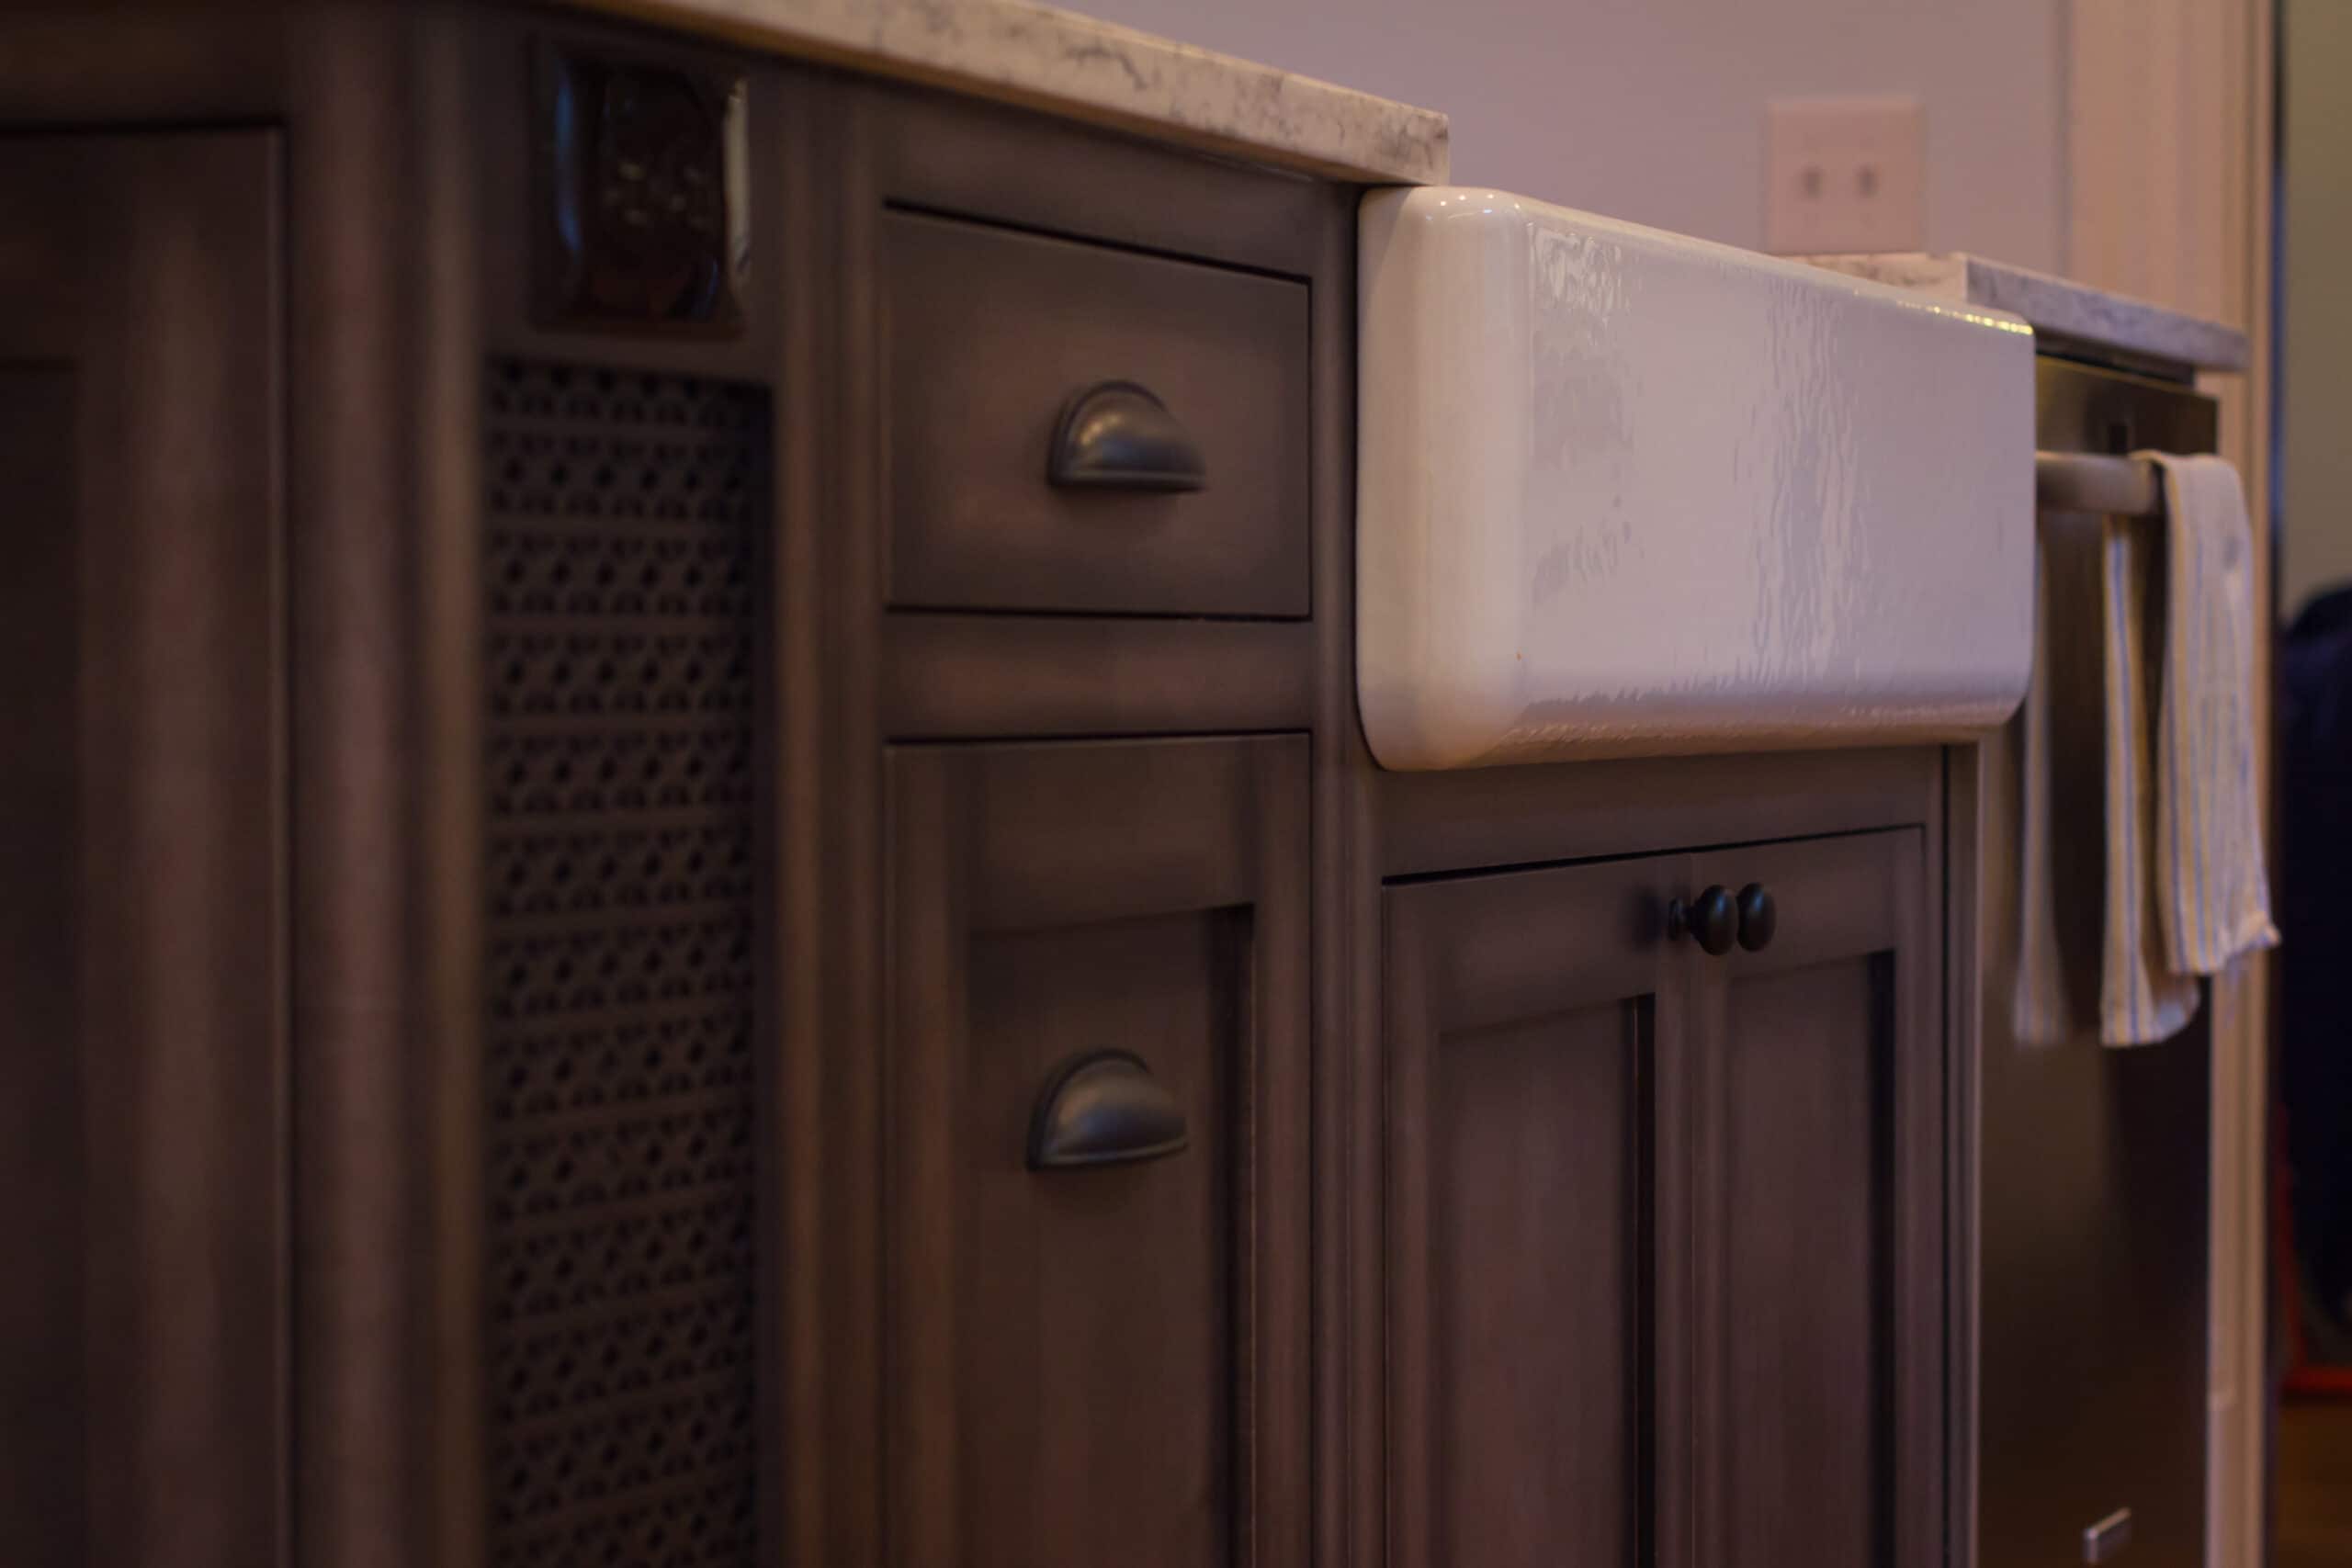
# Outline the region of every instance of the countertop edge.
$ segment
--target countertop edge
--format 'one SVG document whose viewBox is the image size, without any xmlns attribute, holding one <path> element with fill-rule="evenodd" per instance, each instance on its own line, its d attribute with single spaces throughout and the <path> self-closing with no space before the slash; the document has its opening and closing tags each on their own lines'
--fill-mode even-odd
<svg viewBox="0 0 2352 1568">
<path fill-rule="evenodd" d="M 1337 179 L 1376 184 L 1443 184 L 1449 174 L 1449 130 L 1446 116 L 1025 0 L 566 0 L 571 7 L 1039 109 L 1213 152 Z"/>
<path fill-rule="evenodd" d="M 2067 279 L 1964 253 L 1813 255 L 1801 258 L 1812 265 L 1930 295 L 2013 312 L 2041 331 L 2198 369 L 2228 372 L 2244 371 L 2251 359 L 2247 336 L 2237 329 Z"/>
</svg>

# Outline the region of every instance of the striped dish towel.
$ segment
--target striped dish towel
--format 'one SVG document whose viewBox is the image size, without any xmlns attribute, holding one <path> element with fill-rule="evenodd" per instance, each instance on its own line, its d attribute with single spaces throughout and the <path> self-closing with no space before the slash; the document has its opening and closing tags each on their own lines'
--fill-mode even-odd
<svg viewBox="0 0 2352 1568">
<path fill-rule="evenodd" d="M 2244 953 L 2275 946 L 2278 940 L 2270 915 L 2254 754 L 2252 540 L 2239 477 L 2233 465 L 2218 457 L 2142 453 L 2163 469 L 2169 539 L 2163 704 L 2158 741 L 2159 840 L 2154 846 L 2166 961 L 2177 975 L 2218 974 Z"/>
<path fill-rule="evenodd" d="M 2044 516 L 2036 668 L 2021 722 L 2020 942 L 2012 1024 L 2019 1041 L 2050 1044 L 2092 1032 L 2110 1046 L 2155 1043 L 2185 1027 L 2199 1005 L 2198 976 L 2217 973 L 2243 952 L 2272 944 L 2253 767 L 2251 543 L 2235 469 L 2216 457 L 2176 459 L 2144 454 L 2165 468 L 2166 520 Z M 2097 994 L 2086 997 L 2087 936 L 2097 927 Z M 2095 642 L 2085 624 L 2094 580 L 2100 611 Z M 2052 722 L 2052 704 L 2086 723 Z M 2094 704 L 2101 716 L 2096 731 L 2086 720 Z"/>
<path fill-rule="evenodd" d="M 2154 520 L 2108 518 L 2101 521 L 2102 603 L 2106 646 L 2105 818 L 2107 863 L 2098 1036 L 2109 1046 L 2159 1042 L 2184 1028 L 2196 1013 L 2200 995 L 2194 976 L 2174 971 L 2166 961 L 2161 940 L 2168 862 L 2150 855 L 2161 810 L 2152 766 L 2165 720 L 2158 706 L 2157 658 L 2151 656 L 2149 606 L 2159 585 L 2163 542 Z"/>
</svg>

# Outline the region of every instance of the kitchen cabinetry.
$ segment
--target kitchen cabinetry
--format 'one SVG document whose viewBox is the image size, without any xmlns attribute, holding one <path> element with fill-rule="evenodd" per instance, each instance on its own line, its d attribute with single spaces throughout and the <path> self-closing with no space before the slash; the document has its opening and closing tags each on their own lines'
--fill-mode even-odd
<svg viewBox="0 0 2352 1568">
<path fill-rule="evenodd" d="M 1657 1084 L 1684 1082 L 1688 997 L 1662 928 L 1685 857 L 1665 857 L 1411 886 L 1387 892 L 1386 1004 L 1394 1506 L 1397 1568 L 1469 1562 L 1637 1562 L 1655 1533 L 1658 1402 L 1654 1348 L 1659 1269 L 1659 1182 L 1683 1157 L 1672 1114 L 1660 1115 Z"/>
<path fill-rule="evenodd" d="M 94 1562 L 263 1562 L 271 1548 L 287 1442 L 280 1368 L 288 1317 L 285 1024 L 278 660 L 278 138 L 247 130 L 0 141 L 0 204 L 11 236 L 0 269 L 0 464 L 14 556 L 0 589 L 0 727 L 8 760 L 0 791 L 0 1163 L 13 1217 L 0 1252 L 0 1387 L 7 1403 L 0 1528 L 10 1561 L 44 1568 Z"/>
<path fill-rule="evenodd" d="M 100 20 L 0 18 L 0 107 L 21 127 L 0 157 L 0 221 L 58 234 L 69 174 L 136 217 L 104 252 L 169 261 L 133 314 L 76 316 L 21 285 L 8 311 L 7 461 L 40 524 L 17 595 L 18 755 L 78 755 L 83 773 L 14 773 L 0 841 L 49 902 L 21 902 L 16 1083 L 36 1134 L 0 1152 L 37 1210 L 0 1296 L 16 1343 L 0 1427 L 0 1516 L 51 1563 L 890 1568 L 1416 1568 L 1563 1560 L 1690 1568 L 1934 1561 L 1966 1448 L 1966 1026 L 1945 1004 L 1966 838 L 1939 747 L 1384 773 L 1357 724 L 1351 534 L 1355 187 L 554 8 L 322 5 L 227 25 L 143 12 L 147 48 L 101 46 Z M 194 510 L 97 513 L 105 487 L 198 449 L 236 484 Z M 1705 952 L 1668 908 L 1758 883 L 1775 930 Z M 162 1433 L 201 1452 L 206 1528 L 162 1529 Z M 74 92 L 38 63 L 65 32 L 92 40 Z M 89 400 L 66 487 L 61 365 Z M 595 239 L 605 197 L 661 243 Z M 78 708 L 30 673 L 82 659 Z M 275 127 L 122 139 L 135 123 Z M 649 169 L 680 186 L 660 209 L 630 206 Z"/>
<path fill-rule="evenodd" d="M 1693 885 L 1760 883 L 1777 906 L 1772 939 L 1757 953 L 1736 946 L 1718 962 L 1681 950 L 1693 979 L 1690 1225 L 1695 1562 L 1758 1565 L 1801 1562 L 1853 1565 L 1932 1560 L 1942 1524 L 1944 1284 L 1941 978 L 1924 835 L 1916 829 L 1713 852 L 1694 857 Z"/>
<path fill-rule="evenodd" d="M 1907 830 L 1411 884 L 1385 894 L 1396 1529 L 1400 1563 L 1541 1561 L 1871 1564 L 1932 1549 L 1939 1528 L 1941 1037 L 1928 1003 L 1939 987 L 1921 834 Z M 1698 897 L 1753 886 L 1743 919 L 1711 953 L 1681 924 Z"/>
<path fill-rule="evenodd" d="M 888 763 L 891 909 L 888 1258 L 891 1552 L 896 1562 L 1012 1568 L 1303 1561 L 1307 1544 L 1307 743 L 1280 738 L 893 750 Z"/>
</svg>

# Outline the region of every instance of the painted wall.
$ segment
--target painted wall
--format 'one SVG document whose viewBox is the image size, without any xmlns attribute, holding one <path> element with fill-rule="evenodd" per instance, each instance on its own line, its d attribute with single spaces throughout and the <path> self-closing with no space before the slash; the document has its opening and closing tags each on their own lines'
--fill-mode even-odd
<svg viewBox="0 0 2352 1568">
<path fill-rule="evenodd" d="M 1928 130 L 1927 240 L 1930 250 L 1965 249 L 2044 270 L 2064 270 L 2065 0 L 1062 0 L 1075 10 L 1447 112 L 1453 120 L 1454 177 L 1751 248 L 1763 240 L 1764 103 L 1773 96 L 1911 93 L 1925 102 Z"/>
<path fill-rule="evenodd" d="M 2352 254 L 2352 5 L 2343 0 L 2286 0 L 2282 7 L 2281 221 L 2279 513 L 2281 535 L 2280 608 L 2290 616 L 2315 591 L 2352 583 L 2352 290 L 2344 284 L 2345 258 Z"/>
</svg>

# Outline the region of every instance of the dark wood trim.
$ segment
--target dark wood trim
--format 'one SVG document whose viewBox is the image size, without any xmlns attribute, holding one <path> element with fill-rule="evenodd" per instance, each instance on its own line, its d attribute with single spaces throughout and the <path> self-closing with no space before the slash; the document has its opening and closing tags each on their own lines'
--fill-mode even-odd
<svg viewBox="0 0 2352 1568">
<path fill-rule="evenodd" d="M 7 766 L 0 780 L 0 881 L 6 900 L 0 1138 L 11 1239 L 0 1255 L 0 1551 L 40 1568 L 107 1562 L 198 1568 L 285 1562 L 289 1459 L 287 1274 L 290 1262 L 286 852 L 283 139 L 256 129 L 0 139 L 0 193 L 12 235 L 0 345 L 13 560 L 4 599 Z"/>
<path fill-rule="evenodd" d="M 882 728 L 894 739 L 1205 733 L 1308 728 L 1317 715 L 1315 632 L 1307 623 L 899 613 L 887 617 L 878 674 Z"/>
<path fill-rule="evenodd" d="M 474 338 L 461 280 L 470 265 L 465 166 L 428 167 L 432 148 L 466 144 L 469 117 L 423 80 L 450 63 L 446 14 L 345 6 L 304 17 L 288 81 L 291 309 L 290 586 L 295 1207 L 295 1558 L 307 1564 L 426 1560 L 464 1568 L 482 1553 L 480 1323 L 479 991 L 478 750 L 468 744 L 482 697 L 475 649 Z"/>
<path fill-rule="evenodd" d="M 1394 1438 L 1385 1445 L 1386 1473 L 1380 1477 L 1376 1493 L 1384 1506 L 1380 1559 L 1419 1567 L 1432 1552 L 1429 1467 L 1433 1458 L 1426 1427 L 1408 1424 L 1414 1416 L 1427 1414 L 1432 1359 L 1425 1340 L 1401 1333 L 1383 1358 L 1379 1392 Z M 1407 1050 L 1399 1042 L 1408 1032 L 1417 1037 L 1430 1031 L 1426 922 L 1414 901 L 1384 900 L 1385 939 L 1381 964 L 1384 1042 L 1379 1078 L 1384 1103 L 1406 1108 L 1427 1097 L 1425 1051 Z M 1397 1122 L 1412 1120 L 1409 1110 L 1384 1118 L 1380 1188 L 1383 1327 L 1406 1313 L 1399 1301 L 1428 1298 L 1430 1270 L 1426 1258 L 1430 1226 L 1418 1174 L 1426 1158 L 1414 1140 L 1396 1132 Z"/>
<path fill-rule="evenodd" d="M 240 9 L 236 26 L 190 26 L 188 10 L 163 0 L 108 6 L 102 27 L 94 27 L 91 9 L 74 0 L 41 0 L 10 6 L 0 19 L 0 127 L 48 130 L 74 126 L 110 128 L 277 121 L 304 92 L 301 71 L 317 58 L 295 39 L 300 6 L 276 0 L 259 0 Z M 308 17 L 299 27 L 317 28 Z"/>
<path fill-rule="evenodd" d="M 883 1483 L 886 1519 L 882 1562 L 892 1564 L 961 1563 L 967 1560 L 960 1530 L 962 1374 L 956 1358 L 954 1327 L 961 1285 L 944 1194 L 956 1184 L 954 1089 L 964 1040 L 973 870 L 967 841 L 976 807 L 970 784 L 946 755 L 915 750 L 885 763 L 890 887 L 887 891 L 889 963 L 879 1065 L 884 1077 L 884 1191 L 893 1208 L 880 1216 L 884 1356 Z M 897 1212 L 912 1203 L 930 1211 L 917 1219 Z"/>
<path fill-rule="evenodd" d="M 1326 741 L 1339 773 L 1337 837 L 1349 863 L 1332 937 L 1344 957 L 1343 985 L 1348 1021 L 1341 1122 L 1343 1343 L 1337 1348 L 1345 1408 L 1339 1463 L 1344 1472 L 1343 1537 L 1321 1568 L 1388 1568 L 1396 1552 L 1387 1484 L 1393 1465 L 1389 1402 L 1391 1228 L 1395 1221 L 1388 1189 L 1390 1080 L 1385 1043 L 1390 999 L 1383 966 L 1392 941 L 1382 881 L 1383 780 L 1363 736 L 1354 694 L 1355 571 L 1352 536 L 1345 543 L 1345 596 L 1322 613 L 1338 651 L 1330 680 L 1342 683 L 1343 726 Z"/>
<path fill-rule="evenodd" d="M 1932 1562 L 1948 1548 L 1949 1422 L 1948 1375 L 1952 1327 L 1948 1292 L 1949 1219 L 1947 1100 L 1950 1043 L 1944 1032 L 1945 947 L 1939 931 L 1941 781 L 1938 778 L 1934 808 L 1917 837 L 1896 851 L 1895 907 L 1890 946 L 1895 956 L 1898 1014 L 1892 1085 L 1894 1204 L 1892 1334 L 1893 1389 L 1892 1531 L 1896 1560 Z"/>
<path fill-rule="evenodd" d="M 1339 808 L 1335 836 L 1349 863 L 1330 939 L 1346 961 L 1340 978 L 1348 1032 L 1338 1038 L 1344 1066 L 1341 1081 L 1326 1091 L 1342 1096 L 1338 1130 L 1343 1190 L 1339 1200 L 1342 1341 L 1331 1348 L 1343 1408 L 1335 1466 L 1343 1472 L 1342 1534 L 1322 1568 L 1385 1568 L 1394 1554 L 1386 1488 L 1391 1463 L 1387 1382 L 1390 1204 L 1386 1189 L 1389 1085 L 1383 1043 L 1387 1023 L 1383 966 L 1387 933 L 1377 863 L 1379 822 L 1375 775 L 1355 716 L 1351 679 L 1346 726 L 1335 745 Z M 1352 627 L 1352 596 L 1346 618 Z"/>
<path fill-rule="evenodd" d="M 1709 1168 L 1720 1132 L 1703 1113 L 1712 1105 L 1701 1093 L 1709 1064 L 1702 1042 L 1723 1036 L 1724 987 L 1693 983 L 1692 967 L 1703 961 L 1681 943 L 1670 990 L 1657 1003 L 1679 1027 L 1654 1027 L 1651 1068 L 1651 1270 L 1648 1320 L 1650 1560 L 1642 1568 L 1707 1568 L 1711 1562 L 1696 1502 L 1702 1482 L 1702 1452 L 1714 1415 L 1707 1404 L 1717 1370 L 1700 1351 L 1703 1277 L 1701 1260 Z M 1671 867 L 1679 893 L 1702 886 L 1693 856 L 1676 856 Z"/>
<path fill-rule="evenodd" d="M 879 1052 L 839 1043 L 880 1041 L 888 1021 L 881 990 L 886 958 L 879 678 L 882 525 L 872 149 L 870 109 L 854 84 L 825 77 L 811 85 L 811 154 L 832 175 L 816 191 L 824 243 L 808 290 L 836 307 L 822 313 L 812 351 L 818 369 L 817 427 L 824 454 L 808 549 L 819 570 L 787 603 L 809 620 L 817 662 L 800 678 L 812 695 L 792 734 L 816 750 L 807 764 L 805 820 L 821 834 L 808 905 L 796 913 L 792 930 L 812 938 L 785 958 L 784 989 L 820 998 L 784 1046 L 792 1094 L 784 1126 L 786 1250 L 794 1277 L 786 1387 L 801 1405 L 790 1444 L 785 1553 L 788 1561 L 866 1565 L 881 1562 L 888 1541 L 882 1471 L 882 1064 Z"/>
<path fill-rule="evenodd" d="M 758 1299 L 770 1304 L 769 1333 L 760 1344 L 761 1428 L 770 1480 L 760 1488 L 763 1550 L 783 1562 L 821 1561 L 831 1504 L 827 1492 L 829 1318 L 826 1294 L 810 1287 L 808 1260 L 828 1257 L 826 1051 L 829 996 L 820 976 L 838 940 L 827 887 L 829 708 L 824 682 L 830 498 L 819 458 L 830 442 L 831 314 L 821 305 L 838 283 L 826 169 L 836 90 L 817 75 L 786 71 L 761 84 L 785 153 L 768 166 L 779 288 L 747 317 L 774 313 L 775 532 L 768 554 L 767 693 L 766 859 L 774 890 L 760 1038 L 775 1043 L 762 1056 L 762 1122 L 776 1134 L 761 1141 L 762 1253 Z"/>
<path fill-rule="evenodd" d="M 480 299 L 454 281 L 479 276 L 486 224 L 476 185 L 485 127 L 463 70 L 477 48 L 461 14 L 431 7 L 413 21 L 404 96 L 416 140 L 407 174 L 414 187 L 407 211 L 385 214 L 406 235 L 404 375 L 416 415 L 409 437 L 415 474 L 407 490 L 415 586 L 413 649 L 420 702 L 414 716 L 419 994 L 434 1046 L 424 1057 L 429 1146 L 424 1187 L 436 1268 L 424 1332 L 433 1360 L 427 1482 L 434 1508 L 429 1538 L 436 1563 L 472 1568 L 487 1560 L 490 1480 L 484 1058 L 486 1034 L 485 716 Z"/>
<path fill-rule="evenodd" d="M 1937 906 L 1944 958 L 1942 1010 L 1945 1048 L 1947 1428 L 1946 1560 L 1954 1568 L 1975 1568 L 1977 1360 L 1980 1314 L 1978 1187 L 1981 974 L 1978 860 L 1983 848 L 1983 772 L 1988 750 L 1980 744 L 1948 748 L 1944 754 L 1943 813 L 1929 843 L 1929 873 L 1941 869 L 1942 896 Z"/>
<path fill-rule="evenodd" d="M 1379 874 L 1390 877 L 1792 838 L 1923 824 L 1933 815 L 1939 762 L 1932 749 L 1908 749 L 1583 762 L 1435 773 L 1382 773 L 1375 781 L 1380 819 Z"/>
<path fill-rule="evenodd" d="M 980 104 L 919 88 L 868 83 L 859 89 L 873 109 L 872 189 L 885 203 L 1296 276 L 1309 276 L 1320 258 L 1319 235 L 1299 217 L 1317 187 L 1312 179 L 1177 150 L 1014 108 Z"/>
<path fill-rule="evenodd" d="M 839 705 L 831 749 L 838 773 L 831 816 L 843 899 L 838 908 L 848 932 L 836 983 L 842 987 L 835 1037 L 876 1042 L 893 1023 L 882 992 L 888 961 L 882 754 L 878 721 L 880 619 L 887 528 L 880 420 L 883 379 L 876 236 L 880 209 L 872 198 L 876 121 L 856 88 L 845 85 L 835 99 L 848 131 L 836 220 L 840 245 L 836 440 L 842 466 L 832 507 L 837 543 L 828 579 L 836 590 L 829 684 Z M 823 1267 L 841 1275 L 845 1294 L 827 1351 L 844 1375 L 830 1382 L 842 1464 L 829 1485 L 846 1484 L 828 1561 L 879 1563 L 892 1547 L 882 1432 L 888 1385 L 882 1349 L 884 1237 L 881 1139 L 887 1112 L 881 1054 L 854 1061 L 830 1051 L 831 1070 L 842 1077 L 844 1138 L 827 1169 L 823 1201 L 840 1204 L 843 1230 Z M 857 1171 L 837 1201 L 840 1169 Z"/>
<path fill-rule="evenodd" d="M 85 1235 L 92 1151 L 82 1021 L 80 850 L 85 821 L 80 685 L 85 536 L 97 533 L 83 519 L 78 368 L 68 357 L 28 362 L 15 333 L 0 325 L 0 482 L 11 498 L 12 570 L 0 580 L 0 743 L 11 763 L 0 779 L 0 882 L 11 891 L 0 907 L 0 989 L 10 1000 L 0 1019 L 0 1190 L 10 1194 L 10 1230 L 0 1247 L 0 1406 L 8 1464 L 0 1473 L 0 1534 L 26 1568 L 79 1568 L 90 1557 L 89 1356 L 96 1293 L 85 1280 L 93 1246 Z M 13 214 L 44 204 L 25 199 L 11 149 L 0 146 L 0 188 Z M 47 317 L 69 315 L 19 272 L 18 298 L 38 299 Z M 58 246 L 74 274 L 92 270 L 92 259 L 68 242 Z M 17 1424 L 30 1412 L 40 1428 L 27 1436 Z"/>
<path fill-rule="evenodd" d="M 1352 1321 L 1360 1252 L 1351 1239 L 1361 1217 L 1377 1224 L 1383 1205 L 1357 1176 L 1380 1152 L 1357 1122 L 1357 1085 L 1381 1082 L 1375 1012 L 1360 1010 L 1360 998 L 1377 979 L 1354 968 L 1360 935 L 1377 936 L 1377 920 L 1362 927 L 1375 897 L 1363 812 L 1365 780 L 1354 765 L 1353 624 L 1355 191 L 1344 186 L 1320 189 L 1309 288 L 1313 454 L 1310 472 L 1313 638 L 1306 658 L 1313 675 L 1313 874 L 1310 931 L 1314 976 L 1312 1270 L 1315 1408 L 1313 1568 L 1372 1562 L 1380 1537 L 1366 1533 L 1358 1508 L 1361 1389 Z"/>
</svg>

